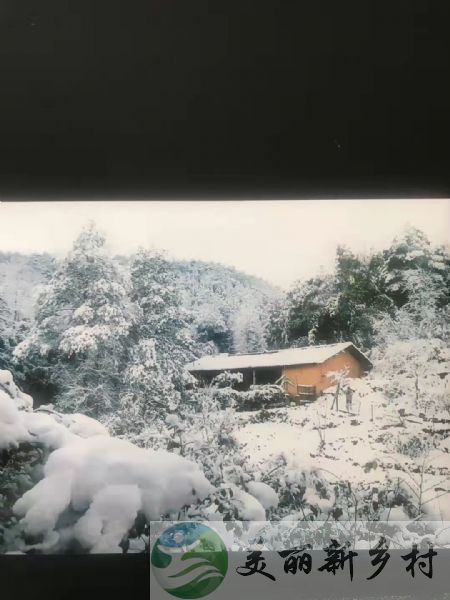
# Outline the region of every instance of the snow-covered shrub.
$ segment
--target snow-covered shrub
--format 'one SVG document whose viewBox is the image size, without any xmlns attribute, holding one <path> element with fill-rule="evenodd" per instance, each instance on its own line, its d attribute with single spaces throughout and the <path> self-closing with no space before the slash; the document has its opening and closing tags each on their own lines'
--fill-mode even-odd
<svg viewBox="0 0 450 600">
<path fill-rule="evenodd" d="M 219 403 L 220 408 L 225 409 L 234 407 L 238 406 L 242 398 L 242 393 L 229 387 L 213 389 L 211 389 L 211 394 L 214 399 Z"/>
<path fill-rule="evenodd" d="M 9 373 L 1 372 L 8 391 L 0 389 L 0 439 L 4 448 L 1 456 L 2 480 L 0 487 L 0 508 L 8 526 L 2 526 L 0 544 L 8 549 L 59 551 L 78 549 L 91 552 L 122 551 L 129 532 L 141 517 L 155 520 L 164 515 L 177 514 L 183 507 L 196 504 L 214 490 L 198 466 L 186 458 L 163 451 L 144 450 L 126 441 L 111 437 L 101 424 L 86 416 L 62 414 L 49 410 L 32 411 L 29 399 L 17 389 Z M 43 467 L 41 462 L 48 457 Z"/>
<path fill-rule="evenodd" d="M 193 504 L 211 491 L 211 487 L 198 467 L 184 458 L 164 452 L 140 449 L 126 441 L 100 435 L 85 439 L 81 438 L 53 452 L 44 467 L 44 478 L 15 503 L 14 512 L 23 518 L 22 522 L 25 533 L 32 536 L 42 536 L 44 543 L 52 539 L 57 546 L 78 542 L 81 547 L 92 552 L 119 551 L 121 542 L 133 525 L 140 512 L 149 520 L 157 520 L 163 515 L 176 512 L 185 505 Z M 58 523 L 65 514 L 67 519 L 63 532 L 59 532 Z"/>
<path fill-rule="evenodd" d="M 204 518 L 213 520 L 248 519 L 266 520 L 266 508 L 276 506 L 275 491 L 270 495 L 270 488 L 262 483 L 252 486 L 253 477 L 247 466 L 244 449 L 236 442 L 235 432 L 238 427 L 238 420 L 233 406 L 223 408 L 217 394 L 241 394 L 230 388 L 217 388 L 209 387 L 196 390 L 197 405 L 188 408 L 184 406 L 175 414 L 170 414 L 166 419 L 166 426 L 171 435 L 169 443 L 171 450 L 179 453 L 197 464 L 201 464 L 205 475 L 215 488 L 202 503 L 183 512 L 184 518 Z"/>
<path fill-rule="evenodd" d="M 9 371 L 3 370 L 0 373 L 0 450 L 5 450 L 12 446 L 17 447 L 20 443 L 32 441 L 31 435 L 23 421 L 22 416 L 19 412 L 19 407 L 28 410 L 32 408 L 32 400 L 28 395 L 24 394 L 17 388 Z"/>
<path fill-rule="evenodd" d="M 405 406 L 413 407 L 418 412 L 429 418 L 444 414 L 448 409 L 448 403 L 450 363 L 450 355 L 447 345 L 443 340 L 435 338 L 425 339 L 413 339 L 407 340 L 398 340 L 389 345 L 375 349 L 372 353 L 375 368 L 372 376 L 383 381 L 383 389 L 388 398 Z"/>
<path fill-rule="evenodd" d="M 48 450 L 42 444 L 21 443 L 19 447 L 13 449 L 0 451 L 0 553 L 8 551 L 15 546 L 15 542 L 23 533 L 17 516 L 13 511 L 14 504 L 23 494 L 34 486 L 43 476 L 43 465 L 48 455 Z"/>
<path fill-rule="evenodd" d="M 32 410 L 32 399 L 18 389 L 9 371 L 1 370 L 0 375 L 0 552 L 8 550 L 13 543 L 14 538 L 18 535 L 18 524 L 12 508 L 16 500 L 42 477 L 41 467 L 48 452 L 42 444 L 34 442 L 34 436 L 23 419 L 24 412 Z"/>
<path fill-rule="evenodd" d="M 180 514 L 180 518 L 228 519 L 233 518 L 248 519 L 250 514 L 256 514 L 263 519 L 264 509 L 255 498 L 245 491 L 246 483 L 252 480 L 251 474 L 247 470 L 245 456 L 235 438 L 234 433 L 237 427 L 237 419 L 233 406 L 223 407 L 224 399 L 216 395 L 225 395 L 229 399 L 231 395 L 240 394 L 230 388 L 219 388 L 207 387 L 192 391 L 189 402 L 184 402 L 173 410 L 166 412 L 165 419 L 154 422 L 152 428 L 143 428 L 141 432 L 133 436 L 133 440 L 143 446 L 164 449 L 182 457 L 202 467 L 205 477 L 215 488 L 200 504 L 185 508 Z M 251 503 L 254 509 L 248 509 Z"/>
<path fill-rule="evenodd" d="M 272 518 L 277 518 L 288 521 L 324 522 L 329 521 L 353 521 L 357 520 L 372 521 L 379 520 L 386 509 L 408 505 L 408 494 L 403 494 L 397 489 L 396 493 L 388 494 L 393 486 L 388 479 L 382 484 L 375 485 L 369 481 L 362 481 L 354 483 L 336 476 L 330 471 L 311 465 L 302 469 L 294 468 L 292 464 L 281 463 L 276 467 L 270 469 L 264 480 L 275 492 L 279 501 L 271 511 Z M 317 533 L 325 539 L 327 534 L 326 529 Z M 248 490 L 253 493 L 249 485 Z M 313 539 L 316 543 L 319 538 Z"/>
<path fill-rule="evenodd" d="M 201 503 L 186 513 L 187 518 L 197 518 L 215 521 L 265 521 L 267 516 L 265 508 L 255 495 L 247 492 L 233 483 L 223 483 Z"/>
<path fill-rule="evenodd" d="M 277 508 L 279 503 L 279 498 L 277 493 L 267 484 L 263 482 L 259 481 L 251 481 L 246 484 L 248 492 L 256 498 L 261 504 L 265 509 Z"/>
<path fill-rule="evenodd" d="M 237 406 L 237 410 L 260 410 L 258 409 L 280 406 L 286 403 L 286 398 L 284 390 L 281 386 L 270 384 L 265 385 L 252 385 L 249 390 L 245 392 L 241 392 Z"/>
<path fill-rule="evenodd" d="M 184 439 L 185 455 L 198 464 L 202 464 L 205 474 L 214 485 L 218 485 L 223 482 L 233 481 L 237 483 L 237 479 L 230 476 L 230 471 L 240 470 L 239 464 L 242 460 L 234 435 L 237 424 L 236 414 L 233 407 L 222 408 L 220 403 L 215 394 L 218 390 L 207 388 L 198 391 L 197 396 L 198 403 L 194 411 L 189 408 L 182 413 L 183 439 Z"/>
<path fill-rule="evenodd" d="M 274 508 L 278 509 L 271 513 L 281 518 L 296 520 L 327 520 L 335 502 L 335 497 L 332 486 L 328 484 L 326 478 L 314 469 L 305 468 L 301 469 L 295 468 L 291 465 L 283 462 L 269 470 L 269 475 L 264 476 L 264 482 L 277 493 L 278 502 Z"/>
<path fill-rule="evenodd" d="M 243 374 L 239 372 L 234 372 L 224 371 L 212 379 L 211 384 L 212 387 L 221 388 L 225 388 L 229 387 L 232 388 L 239 384 L 243 382 Z"/>
<path fill-rule="evenodd" d="M 429 450 L 430 444 L 430 439 L 425 439 L 416 435 L 411 435 L 405 438 L 399 438 L 396 443 L 396 449 L 399 453 L 403 454 L 412 458 L 417 458 L 424 455 L 427 450 Z"/>
</svg>

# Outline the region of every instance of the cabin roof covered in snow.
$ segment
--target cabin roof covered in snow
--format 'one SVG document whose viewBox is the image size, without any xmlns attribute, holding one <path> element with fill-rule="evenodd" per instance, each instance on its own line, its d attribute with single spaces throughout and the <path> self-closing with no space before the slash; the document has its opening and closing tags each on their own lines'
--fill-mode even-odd
<svg viewBox="0 0 450 600">
<path fill-rule="evenodd" d="M 229 354 L 225 353 L 205 356 L 186 365 L 187 369 L 192 372 L 205 371 L 218 371 L 251 368 L 276 367 L 312 364 L 320 364 L 339 353 L 347 350 L 367 368 L 371 368 L 372 364 L 366 356 L 350 342 L 320 345 L 297 348 L 291 348 L 277 351 L 251 354 Z"/>
</svg>

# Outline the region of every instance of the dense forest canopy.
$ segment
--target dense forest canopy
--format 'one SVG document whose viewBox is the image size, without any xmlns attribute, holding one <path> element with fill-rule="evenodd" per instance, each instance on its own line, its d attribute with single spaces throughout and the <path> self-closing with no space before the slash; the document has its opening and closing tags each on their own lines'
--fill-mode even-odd
<svg viewBox="0 0 450 600">
<path fill-rule="evenodd" d="M 273 306 L 268 324 L 268 341 L 271 347 L 286 347 L 297 345 L 351 341 L 361 348 L 368 350 L 374 345 L 378 318 L 390 316 L 393 320 L 402 308 L 409 307 L 413 312 L 413 304 L 427 306 L 431 310 L 448 312 L 449 298 L 449 255 L 447 247 L 433 246 L 421 231 L 409 228 L 403 235 L 394 241 L 388 249 L 363 256 L 357 255 L 343 245 L 337 248 L 334 273 L 318 275 L 305 281 L 296 282 L 282 299 Z"/>
</svg>

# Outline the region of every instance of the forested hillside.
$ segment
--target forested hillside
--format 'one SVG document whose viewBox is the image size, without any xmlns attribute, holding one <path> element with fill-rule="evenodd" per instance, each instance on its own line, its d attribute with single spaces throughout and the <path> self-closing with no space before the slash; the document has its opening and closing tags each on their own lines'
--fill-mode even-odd
<svg viewBox="0 0 450 600">
<path fill-rule="evenodd" d="M 265 349 L 265 329 L 267 325 L 267 312 L 257 310 L 260 304 L 281 296 L 281 290 L 261 279 L 220 264 L 201 261 L 179 261 L 166 259 L 178 286 L 183 305 L 193 316 L 199 340 L 205 342 L 205 352 L 251 351 Z M 18 253 L 0 253 L 0 282 L 1 300 L 4 304 L 4 315 L 8 314 L 8 324 L 15 330 L 23 328 L 25 323 L 30 323 L 34 316 L 39 295 L 45 285 L 49 283 L 58 266 L 58 260 L 48 254 L 23 255 Z M 117 256 L 113 258 L 126 277 L 131 263 L 130 257 Z"/>
<path fill-rule="evenodd" d="M 0 252 L 0 287 L 2 298 L 13 313 L 15 320 L 31 318 L 34 313 L 35 304 L 40 290 L 50 279 L 56 267 L 56 259 L 48 254 L 38 254 L 24 255 L 17 253 L 6 253 Z"/>
</svg>

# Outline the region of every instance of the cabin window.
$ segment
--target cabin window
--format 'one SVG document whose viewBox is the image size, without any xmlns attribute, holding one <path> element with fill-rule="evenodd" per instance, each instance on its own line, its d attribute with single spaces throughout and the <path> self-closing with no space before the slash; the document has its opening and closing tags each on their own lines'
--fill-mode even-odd
<svg viewBox="0 0 450 600">
<path fill-rule="evenodd" d="M 297 392 L 300 398 L 303 399 L 314 399 L 316 396 L 316 387 L 312 385 L 298 385 L 297 388 Z"/>
</svg>

